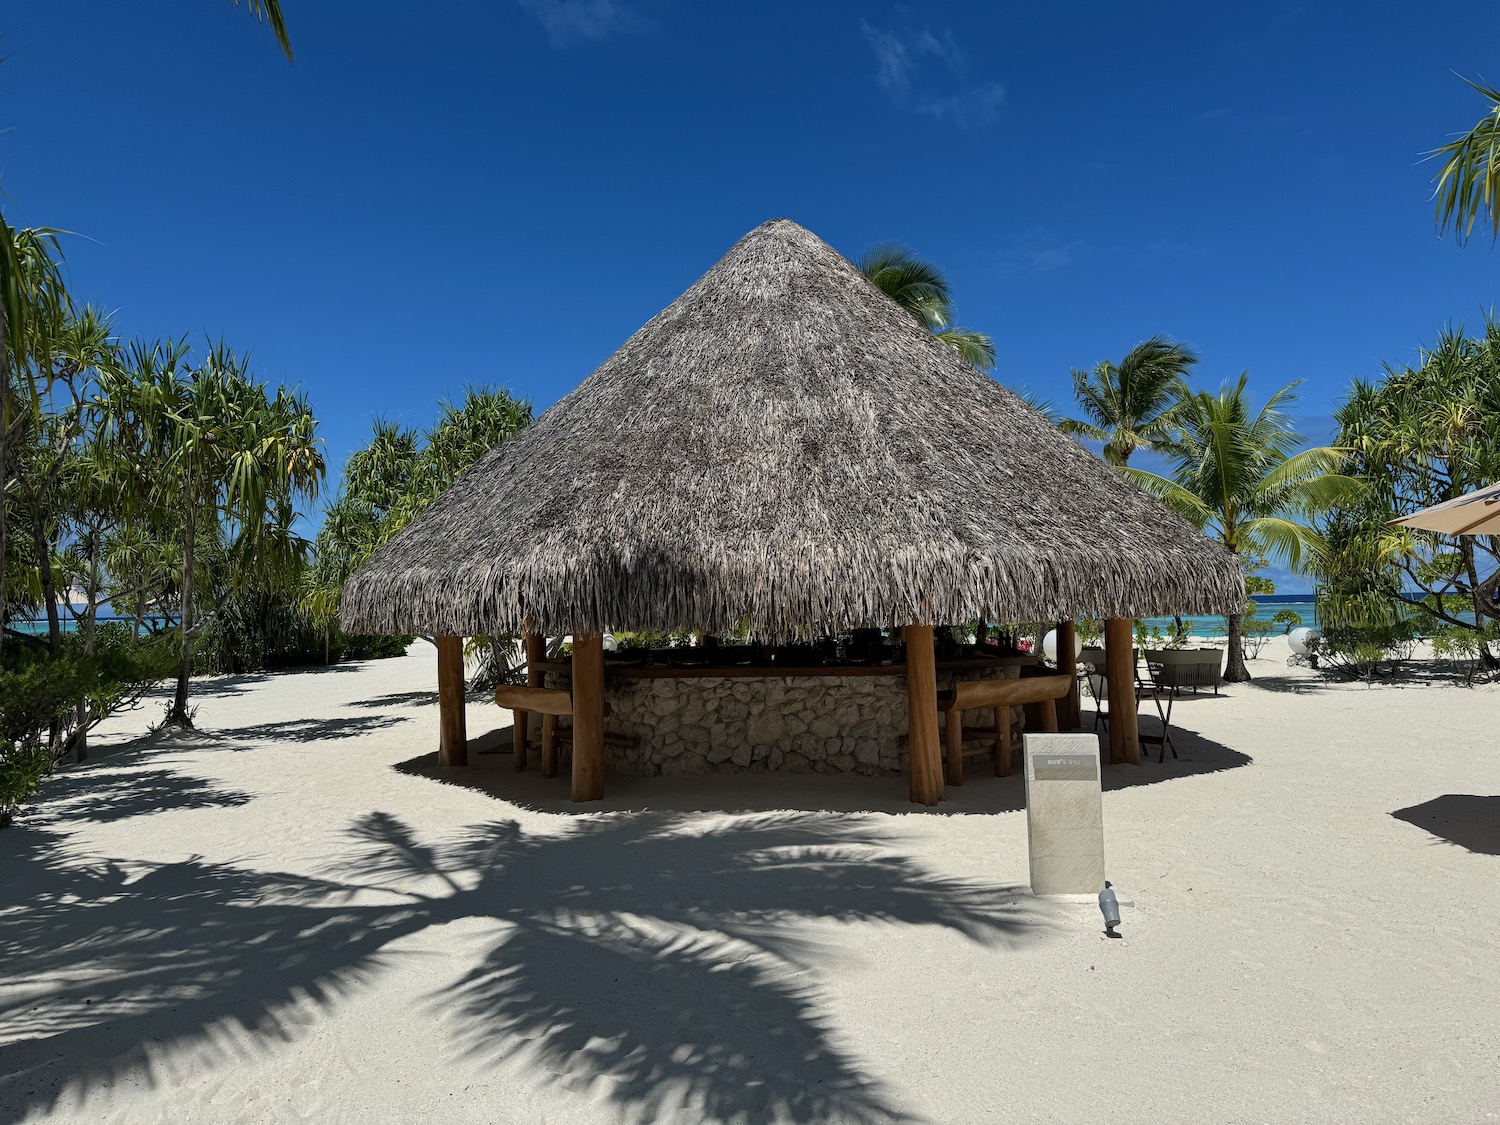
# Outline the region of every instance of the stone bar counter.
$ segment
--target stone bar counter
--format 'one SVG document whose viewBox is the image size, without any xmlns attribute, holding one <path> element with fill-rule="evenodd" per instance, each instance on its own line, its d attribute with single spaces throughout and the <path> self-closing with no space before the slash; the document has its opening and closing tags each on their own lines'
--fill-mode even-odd
<svg viewBox="0 0 1500 1125">
<path fill-rule="evenodd" d="M 614 773 L 636 775 L 672 775 L 724 771 L 850 772 L 869 775 L 897 775 L 906 772 L 908 712 L 906 669 L 903 663 L 757 664 L 716 662 L 714 649 L 705 649 L 700 663 L 667 665 L 613 658 L 606 666 L 607 736 L 625 736 L 626 744 L 610 738 Z M 937 661 L 938 690 L 950 689 L 956 681 L 1018 677 L 1021 666 L 1038 663 L 1031 655 L 965 655 Z M 970 711 L 965 718 L 970 726 L 993 727 L 993 711 Z M 564 664 L 550 664 L 547 686 L 562 686 Z M 1019 745 L 1022 709 L 1011 708 L 1014 744 Z"/>
</svg>

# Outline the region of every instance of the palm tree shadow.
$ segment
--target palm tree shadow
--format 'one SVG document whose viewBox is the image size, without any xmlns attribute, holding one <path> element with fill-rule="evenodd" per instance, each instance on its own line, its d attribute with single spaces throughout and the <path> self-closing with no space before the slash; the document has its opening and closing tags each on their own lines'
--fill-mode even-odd
<svg viewBox="0 0 1500 1125">
<path fill-rule="evenodd" d="M 185 1049 L 231 1066 L 244 1055 L 299 1038 L 311 1023 L 308 1008 L 329 1009 L 401 962 L 389 945 L 405 935 L 461 918 L 495 922 L 493 943 L 429 1001 L 430 1013 L 476 1066 L 524 1068 L 524 1076 L 602 1091 L 626 1119 L 677 1113 L 702 1121 L 887 1122 L 916 1120 L 839 1038 L 816 981 L 831 954 L 804 935 L 811 921 L 840 919 L 947 928 L 988 946 L 1017 940 L 1040 924 L 1016 888 L 978 885 L 934 875 L 881 839 L 877 819 L 788 814 L 710 820 L 677 814 L 613 815 L 571 822 L 560 836 L 525 835 L 509 820 L 478 826 L 440 847 L 424 843 L 398 818 L 376 812 L 351 825 L 352 851 L 317 879 L 194 860 L 131 870 L 77 856 L 52 832 L 18 829 L 2 842 L 16 889 L 0 916 L 2 974 L 31 987 L 0 992 L 8 1072 L 0 1080 L 0 1122 L 54 1106 L 63 1087 L 94 1089 L 154 1070 L 166 1056 Z"/>
<path fill-rule="evenodd" d="M 132 768 L 125 774 L 117 767 L 134 765 L 114 757 L 65 770 L 46 782 L 41 813 L 48 821 L 109 822 L 140 815 L 179 810 L 238 807 L 253 799 L 245 792 L 219 787 L 205 780 L 167 768 Z"/>
</svg>

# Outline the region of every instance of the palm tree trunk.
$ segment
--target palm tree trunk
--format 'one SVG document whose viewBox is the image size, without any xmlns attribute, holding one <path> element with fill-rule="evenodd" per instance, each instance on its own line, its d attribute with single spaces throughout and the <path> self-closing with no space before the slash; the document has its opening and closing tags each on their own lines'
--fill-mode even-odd
<svg viewBox="0 0 1500 1125">
<path fill-rule="evenodd" d="M 51 542 L 40 526 L 34 526 L 33 530 L 37 546 L 37 558 L 48 621 L 49 651 L 55 655 L 60 651 L 62 644 L 62 634 L 60 618 L 58 612 L 55 579 L 51 564 Z"/>
<path fill-rule="evenodd" d="M 88 555 L 89 563 L 86 610 L 81 627 L 84 654 L 92 655 L 94 651 L 100 581 L 98 551 L 99 538 L 97 529 L 93 529 L 90 534 Z M 74 760 L 81 762 L 87 759 L 87 738 L 89 726 L 89 715 L 87 699 L 82 697 L 77 704 L 75 733 L 73 739 Z"/>
<path fill-rule="evenodd" d="M 195 527 L 193 500 L 189 489 L 189 509 L 186 521 L 183 558 L 183 579 L 181 588 L 180 637 L 181 644 L 178 676 L 173 704 L 165 720 L 165 724 L 186 728 L 192 727 L 188 711 L 189 682 L 192 670 L 193 650 L 191 631 L 192 623 Z"/>
<path fill-rule="evenodd" d="M 1244 650 L 1242 624 L 1243 614 L 1226 615 L 1228 639 L 1226 668 L 1223 679 L 1229 683 L 1239 683 L 1251 681 L 1252 677 L 1246 665 Z"/>
<path fill-rule="evenodd" d="M 1481 586 L 1478 577 L 1473 544 L 1466 539 L 1462 539 L 1461 546 L 1472 598 L 1476 627 L 1482 639 L 1485 624 L 1485 606 Z M 1500 666 L 1500 662 L 1490 650 L 1485 642 L 1481 639 L 1478 650 L 1478 659 L 1480 667 L 1487 670 L 1492 670 Z"/>
</svg>

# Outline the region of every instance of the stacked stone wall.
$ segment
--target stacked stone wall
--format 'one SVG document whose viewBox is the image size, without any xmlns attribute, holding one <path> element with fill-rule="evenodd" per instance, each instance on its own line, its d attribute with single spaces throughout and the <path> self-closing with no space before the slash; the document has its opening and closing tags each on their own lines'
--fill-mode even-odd
<svg viewBox="0 0 1500 1125">
<path fill-rule="evenodd" d="M 610 748 L 615 773 L 645 775 L 769 770 L 894 775 L 906 772 L 907 688 L 904 675 L 838 677 L 710 677 L 612 678 L 606 683 L 607 733 L 635 738 L 636 745 Z M 1016 668 L 938 673 L 939 690 L 951 687 L 955 678 L 986 679 L 1019 674 Z M 993 727 L 993 711 L 967 711 L 966 727 Z M 1013 708 L 1012 725 L 1019 746 L 1020 708 Z"/>
</svg>

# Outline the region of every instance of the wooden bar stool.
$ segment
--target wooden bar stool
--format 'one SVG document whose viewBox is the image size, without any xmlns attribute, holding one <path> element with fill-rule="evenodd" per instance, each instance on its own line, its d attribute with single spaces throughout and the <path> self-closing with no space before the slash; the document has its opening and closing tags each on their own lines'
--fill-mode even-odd
<svg viewBox="0 0 1500 1125">
<path fill-rule="evenodd" d="M 1021 678 L 958 682 L 951 691 L 939 693 L 938 708 L 945 716 L 945 784 L 963 785 L 963 755 L 990 753 L 983 749 L 965 750 L 965 740 L 994 741 L 995 772 L 998 777 L 1011 774 L 1012 758 L 1010 707 L 1036 703 L 1040 708 L 1042 731 L 1050 733 L 1058 731 L 1056 704 L 1070 691 L 1073 677 L 1066 674 L 1048 674 Z M 963 711 L 994 708 L 997 722 L 993 728 L 964 728 Z"/>
</svg>

